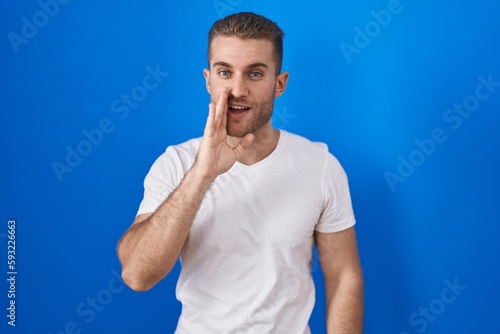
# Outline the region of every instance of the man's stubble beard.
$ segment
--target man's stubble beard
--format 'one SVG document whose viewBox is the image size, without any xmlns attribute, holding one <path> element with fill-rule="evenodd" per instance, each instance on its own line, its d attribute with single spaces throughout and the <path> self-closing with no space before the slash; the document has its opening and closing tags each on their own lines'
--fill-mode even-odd
<svg viewBox="0 0 500 334">
<path fill-rule="evenodd" d="M 274 107 L 274 96 L 271 96 L 268 100 L 262 103 L 255 105 L 252 104 L 248 114 L 242 118 L 250 118 L 243 120 L 232 120 L 228 115 L 228 121 L 226 129 L 229 136 L 236 137 L 243 137 L 249 133 L 254 133 L 267 123 L 271 119 Z M 245 103 L 244 99 L 234 99 L 229 98 L 228 106 L 232 103 Z M 235 121 L 241 124 L 234 124 L 231 126 L 230 122 L 236 123 Z"/>
</svg>

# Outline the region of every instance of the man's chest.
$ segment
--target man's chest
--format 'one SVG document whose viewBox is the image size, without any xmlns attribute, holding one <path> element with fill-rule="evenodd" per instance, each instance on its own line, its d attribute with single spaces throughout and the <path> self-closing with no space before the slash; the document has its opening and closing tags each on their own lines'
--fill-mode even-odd
<svg viewBox="0 0 500 334">
<path fill-rule="evenodd" d="M 237 249 L 263 247 L 271 246 L 277 248 L 292 248 L 299 245 L 310 244 L 314 233 L 314 229 L 322 212 L 323 202 L 321 188 L 317 178 L 304 176 L 296 177 L 286 176 L 279 172 L 263 177 L 249 173 L 237 176 L 229 174 L 221 176 L 212 186 L 202 204 L 191 229 L 189 239 L 199 247 L 215 248 L 230 251 Z"/>
</svg>

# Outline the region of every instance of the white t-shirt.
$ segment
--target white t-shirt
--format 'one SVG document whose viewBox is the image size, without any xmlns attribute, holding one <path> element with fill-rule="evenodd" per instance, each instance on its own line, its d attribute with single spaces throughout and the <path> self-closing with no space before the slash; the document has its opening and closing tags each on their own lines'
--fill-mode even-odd
<svg viewBox="0 0 500 334">
<path fill-rule="evenodd" d="M 315 291 L 311 270 L 314 231 L 335 232 L 349 228 L 355 224 L 346 175 L 340 164 L 323 143 L 314 143 L 302 137 L 281 130 L 277 147 L 269 156 L 255 164 L 248 166 L 237 162 L 231 169 L 216 179 L 203 200 L 181 253 L 181 270 L 175 295 L 182 304 L 182 311 L 175 334 L 269 333 L 310 334 L 308 323 L 315 301 Z M 153 212 L 177 186 L 194 161 L 201 138 L 196 138 L 179 145 L 171 146 L 156 160 L 144 181 L 145 191 L 138 214 Z"/>
</svg>

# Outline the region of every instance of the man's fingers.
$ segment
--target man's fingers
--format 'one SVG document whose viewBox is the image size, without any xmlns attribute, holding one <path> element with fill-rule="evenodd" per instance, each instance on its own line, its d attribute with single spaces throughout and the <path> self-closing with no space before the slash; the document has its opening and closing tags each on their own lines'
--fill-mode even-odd
<svg viewBox="0 0 500 334">
<path fill-rule="evenodd" d="M 213 135 L 215 131 L 214 127 L 215 115 L 215 105 L 214 103 L 210 103 L 209 106 L 209 112 L 206 123 L 204 131 L 204 136 L 211 136 Z"/>
<path fill-rule="evenodd" d="M 226 87 L 220 93 L 216 108 L 217 121 L 217 125 L 215 126 L 221 126 L 225 128 L 227 125 L 227 121 L 228 99 L 229 89 L 230 88 Z"/>
<path fill-rule="evenodd" d="M 227 124 L 227 107 L 228 91 L 227 87 L 221 91 L 217 104 L 212 102 L 209 105 L 209 115 L 206 124 L 204 134 L 206 136 L 212 136 L 217 130 L 221 128 L 225 129 Z"/>
</svg>

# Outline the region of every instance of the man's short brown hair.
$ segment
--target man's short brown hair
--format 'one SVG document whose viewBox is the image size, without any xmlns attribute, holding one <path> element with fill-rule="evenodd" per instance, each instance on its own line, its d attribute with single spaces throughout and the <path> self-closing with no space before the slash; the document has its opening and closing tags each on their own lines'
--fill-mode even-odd
<svg viewBox="0 0 500 334">
<path fill-rule="evenodd" d="M 210 67 L 210 60 L 211 44 L 214 38 L 218 36 L 233 37 L 237 37 L 241 39 L 256 39 L 267 40 L 271 42 L 273 46 L 273 57 L 276 63 L 276 70 L 278 75 L 281 71 L 281 69 L 283 54 L 283 40 L 284 32 L 280 29 L 276 23 L 263 16 L 250 12 L 240 12 L 225 17 L 215 22 L 209 31 L 208 40 L 208 53 L 209 69 Z"/>
</svg>

